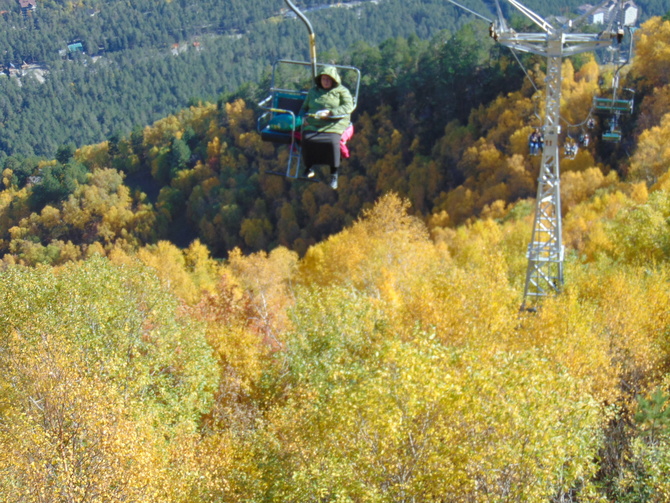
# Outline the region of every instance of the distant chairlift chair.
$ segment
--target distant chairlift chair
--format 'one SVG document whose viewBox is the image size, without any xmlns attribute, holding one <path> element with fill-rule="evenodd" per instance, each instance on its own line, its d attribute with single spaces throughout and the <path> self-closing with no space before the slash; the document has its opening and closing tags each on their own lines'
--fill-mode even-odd
<svg viewBox="0 0 670 503">
<path fill-rule="evenodd" d="M 604 97 L 594 97 L 593 103 L 593 107 L 596 112 L 604 113 L 610 116 L 608 129 L 602 133 L 602 140 L 608 142 L 620 142 L 622 138 L 622 133 L 620 127 L 620 116 L 624 114 L 632 114 L 634 105 L 634 100 L 632 96 L 630 99 L 618 99 L 615 97 L 610 98 Z M 626 88 L 625 90 L 634 95 L 634 90 Z"/>
</svg>

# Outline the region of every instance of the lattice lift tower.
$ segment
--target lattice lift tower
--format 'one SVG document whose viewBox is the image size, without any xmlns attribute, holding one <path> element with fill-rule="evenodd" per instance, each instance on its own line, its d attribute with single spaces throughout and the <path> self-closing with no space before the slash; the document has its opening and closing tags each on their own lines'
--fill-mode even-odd
<svg viewBox="0 0 670 503">
<path fill-rule="evenodd" d="M 564 247 L 562 243 L 562 230 L 560 192 L 559 149 L 561 81 L 562 58 L 585 52 L 589 52 L 621 42 L 623 37 L 623 26 L 617 23 L 621 16 L 623 0 L 606 0 L 575 20 L 568 20 L 560 26 L 555 26 L 515 0 L 505 0 L 542 29 L 536 33 L 519 33 L 507 26 L 499 2 L 495 0 L 497 11 L 497 20 L 493 21 L 470 10 L 452 0 L 448 1 L 490 22 L 489 34 L 499 43 L 511 49 L 547 57 L 546 96 L 546 113 L 543 125 L 544 142 L 538 184 L 535 214 L 531 239 L 528 249 L 528 263 L 524 291 L 524 298 L 521 310 L 534 309 L 541 298 L 561 291 L 563 282 Z M 598 34 L 574 33 L 596 10 L 611 6 L 608 26 Z"/>
</svg>

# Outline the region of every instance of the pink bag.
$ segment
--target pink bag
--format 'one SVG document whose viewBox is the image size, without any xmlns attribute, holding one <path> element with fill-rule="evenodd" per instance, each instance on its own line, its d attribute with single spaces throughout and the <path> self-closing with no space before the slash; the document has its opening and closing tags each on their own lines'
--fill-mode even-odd
<svg viewBox="0 0 670 503">
<path fill-rule="evenodd" d="M 350 140 L 354 133 L 354 129 L 353 124 L 350 124 L 345 130 L 342 134 L 340 141 L 340 150 L 342 155 L 346 158 L 350 158 L 350 153 L 346 143 L 349 139 Z"/>
</svg>

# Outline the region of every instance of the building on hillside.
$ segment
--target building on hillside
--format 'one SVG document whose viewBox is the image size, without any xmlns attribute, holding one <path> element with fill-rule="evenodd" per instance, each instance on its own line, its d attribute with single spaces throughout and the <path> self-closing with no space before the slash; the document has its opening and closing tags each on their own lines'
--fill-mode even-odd
<svg viewBox="0 0 670 503">
<path fill-rule="evenodd" d="M 84 52 L 83 45 L 81 42 L 76 41 L 67 45 L 68 52 L 71 53 L 80 52 Z"/>
<path fill-rule="evenodd" d="M 41 183 L 43 178 L 42 175 L 32 175 L 27 177 L 26 182 L 26 186 L 30 187 L 38 184 Z"/>
<path fill-rule="evenodd" d="M 611 4 L 603 7 L 599 7 L 591 12 L 587 20 L 588 24 L 603 24 L 607 23 L 610 17 L 615 6 L 615 4 Z M 577 8 L 578 14 L 583 15 L 589 13 L 593 9 L 593 5 L 589 4 L 583 4 Z"/>
<path fill-rule="evenodd" d="M 637 24 L 639 15 L 639 9 L 632 0 L 628 0 L 630 1 L 625 2 L 623 7 L 624 11 L 624 18 L 623 22 L 624 26 L 634 26 Z"/>
<path fill-rule="evenodd" d="M 615 13 L 616 2 L 612 2 L 608 5 L 596 9 L 591 12 L 587 20 L 588 24 L 605 24 L 611 21 L 618 22 L 622 22 L 624 26 L 632 26 L 636 24 L 639 16 L 639 9 L 632 0 L 627 0 L 623 6 L 623 14 L 622 19 L 618 20 L 618 19 L 613 20 L 612 17 Z M 583 4 L 577 8 L 578 15 L 584 15 L 590 12 L 594 7 L 590 4 Z"/>
<path fill-rule="evenodd" d="M 84 53 L 84 48 L 82 42 L 76 40 L 68 43 L 65 49 L 61 49 L 58 51 L 60 56 L 64 59 L 70 58 L 77 53 Z"/>
<path fill-rule="evenodd" d="M 37 9 L 37 0 L 19 0 L 19 4 L 22 12 L 23 14 L 27 14 L 28 12 L 33 11 Z"/>
</svg>

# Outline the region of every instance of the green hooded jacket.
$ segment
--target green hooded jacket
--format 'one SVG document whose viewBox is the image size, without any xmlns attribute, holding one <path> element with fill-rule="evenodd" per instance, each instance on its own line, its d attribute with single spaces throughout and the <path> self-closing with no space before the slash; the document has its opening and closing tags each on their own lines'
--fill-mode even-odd
<svg viewBox="0 0 670 503">
<path fill-rule="evenodd" d="M 318 131 L 341 134 L 350 125 L 350 115 L 354 108 L 353 98 L 350 92 L 341 82 L 337 69 L 333 66 L 325 66 L 315 80 L 315 85 L 308 93 L 302 106 L 301 114 L 313 114 L 322 110 L 330 110 L 332 116 L 344 116 L 339 119 L 330 118 L 322 119 L 311 117 L 305 117 L 303 124 L 305 131 Z M 330 75 L 334 83 L 328 91 L 321 86 L 320 80 L 322 75 Z"/>
</svg>

